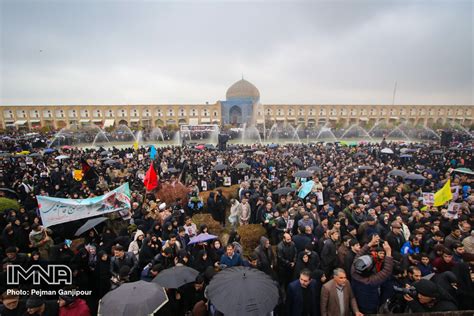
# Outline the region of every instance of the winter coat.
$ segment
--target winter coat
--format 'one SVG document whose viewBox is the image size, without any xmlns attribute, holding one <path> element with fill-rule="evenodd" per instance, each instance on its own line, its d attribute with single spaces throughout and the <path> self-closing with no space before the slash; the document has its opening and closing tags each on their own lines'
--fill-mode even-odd
<svg viewBox="0 0 474 316">
<path fill-rule="evenodd" d="M 74 302 L 66 306 L 60 307 L 59 310 L 59 316 L 90 316 L 91 314 L 90 310 L 85 300 L 81 299 L 82 298 L 77 298 Z"/>
<path fill-rule="evenodd" d="M 275 264 L 275 256 L 272 248 L 271 247 L 267 248 L 265 246 L 266 241 L 269 239 L 264 236 L 263 235 L 260 239 L 260 244 L 255 250 L 255 255 L 257 256 L 258 264 L 258 268 L 269 275 L 273 275 L 273 267 Z"/>
<path fill-rule="evenodd" d="M 365 314 L 371 313 L 376 314 L 380 303 L 380 298 L 379 289 L 382 283 L 384 283 L 390 276 L 392 272 L 394 263 L 393 258 L 386 256 L 384 262 L 383 269 L 379 272 L 371 274 L 367 276 L 362 275 L 356 272 L 354 265 L 353 264 L 351 269 L 352 281 L 352 288 L 358 303 L 360 311 Z M 368 253 L 369 246 L 365 245 L 357 256 L 355 260 L 359 257 Z"/>
</svg>

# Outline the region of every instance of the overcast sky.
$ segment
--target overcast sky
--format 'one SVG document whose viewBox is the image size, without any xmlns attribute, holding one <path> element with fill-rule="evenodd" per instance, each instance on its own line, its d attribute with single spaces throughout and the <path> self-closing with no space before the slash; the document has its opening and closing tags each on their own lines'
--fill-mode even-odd
<svg viewBox="0 0 474 316">
<path fill-rule="evenodd" d="M 212 102 L 225 99 L 226 89 L 243 75 L 259 89 L 262 103 L 349 104 L 391 104 L 394 85 L 397 80 L 396 104 L 474 104 L 474 80 L 473 33 L 474 1 L 382 1 L 190 1 L 39 1 L 1 0 L 0 104 L 179 104 Z"/>
</svg>

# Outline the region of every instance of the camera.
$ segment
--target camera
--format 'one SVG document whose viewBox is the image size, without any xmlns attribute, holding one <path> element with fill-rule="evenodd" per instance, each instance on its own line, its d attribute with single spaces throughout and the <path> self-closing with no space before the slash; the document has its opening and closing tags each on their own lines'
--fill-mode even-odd
<svg viewBox="0 0 474 316">
<path fill-rule="evenodd" d="M 415 287 L 411 286 L 407 288 L 403 287 L 393 286 L 395 293 L 399 293 L 403 295 L 407 294 L 408 295 L 413 298 L 416 298 L 417 294 L 417 291 Z"/>
</svg>

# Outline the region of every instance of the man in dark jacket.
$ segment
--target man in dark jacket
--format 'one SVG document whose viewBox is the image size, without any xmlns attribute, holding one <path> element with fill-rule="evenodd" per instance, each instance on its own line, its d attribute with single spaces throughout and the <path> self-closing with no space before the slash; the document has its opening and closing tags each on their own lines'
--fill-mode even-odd
<svg viewBox="0 0 474 316">
<path fill-rule="evenodd" d="M 337 267 L 338 261 L 337 254 L 337 250 L 335 242 L 339 239 L 339 231 L 334 229 L 329 232 L 329 238 L 324 241 L 324 245 L 321 252 L 321 267 L 324 272 L 328 276 L 332 275 L 332 271 Z"/>
<path fill-rule="evenodd" d="M 278 270 L 281 284 L 285 289 L 287 285 L 292 276 L 296 260 L 296 248 L 289 233 L 285 233 L 283 236 L 283 240 L 278 244 L 277 249 Z"/>
<path fill-rule="evenodd" d="M 344 258 L 344 263 L 343 261 L 342 266 L 346 272 L 347 278 L 350 282 L 351 278 L 351 268 L 354 260 L 360 251 L 360 245 L 358 240 L 356 239 L 352 239 L 349 243 L 350 249 L 348 253 Z"/>
<path fill-rule="evenodd" d="M 401 253 L 400 252 L 403 245 L 406 241 L 402 232 L 402 228 L 401 224 L 397 221 L 393 221 L 391 225 L 391 232 L 387 233 L 386 240 L 389 244 L 393 252 Z"/>
<path fill-rule="evenodd" d="M 450 297 L 444 297 L 436 284 L 430 280 L 423 279 L 413 284 L 417 292 L 417 296 L 415 298 L 408 295 L 404 295 L 404 299 L 408 302 L 407 304 L 413 313 L 424 313 L 446 311 L 455 311 L 458 309 L 456 305 Z"/>
<path fill-rule="evenodd" d="M 274 276 L 273 268 L 275 264 L 275 256 L 273 251 L 271 247 L 269 239 L 264 236 L 260 237 L 260 244 L 255 250 L 255 255 L 257 256 L 258 268 L 262 271 L 266 273 L 271 276 Z"/>
<path fill-rule="evenodd" d="M 321 287 L 318 285 L 316 280 L 311 279 L 311 272 L 305 268 L 301 272 L 298 280 L 291 282 L 288 287 L 286 303 L 287 311 L 287 315 L 294 316 L 320 316 L 320 295 Z"/>
<path fill-rule="evenodd" d="M 357 300 L 361 312 L 365 314 L 376 314 L 380 303 L 380 287 L 391 275 L 393 268 L 393 260 L 391 247 L 386 240 L 382 246 L 386 254 L 382 270 L 380 272 L 376 272 L 375 265 L 373 258 L 367 254 L 370 248 L 378 245 L 380 238 L 378 235 L 374 235 L 371 241 L 363 247 L 357 256 L 351 269 L 352 279 L 352 288 Z"/>
<path fill-rule="evenodd" d="M 114 255 L 111 259 L 110 264 L 110 271 L 112 275 L 118 275 L 120 271 L 123 266 L 128 266 L 130 269 L 129 275 L 132 280 L 136 279 L 138 277 L 137 274 L 138 262 L 135 256 L 132 252 L 124 252 L 124 248 L 120 245 L 116 245 L 114 251 Z"/>
</svg>

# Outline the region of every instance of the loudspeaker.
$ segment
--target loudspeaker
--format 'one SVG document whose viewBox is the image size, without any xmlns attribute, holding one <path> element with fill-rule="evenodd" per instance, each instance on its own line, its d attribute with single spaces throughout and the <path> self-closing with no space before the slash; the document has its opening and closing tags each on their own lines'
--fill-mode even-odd
<svg viewBox="0 0 474 316">
<path fill-rule="evenodd" d="M 442 131 L 441 134 L 441 138 L 440 142 L 441 146 L 443 146 L 448 147 L 450 144 L 452 140 L 453 135 L 452 132 L 444 131 Z"/>
</svg>

